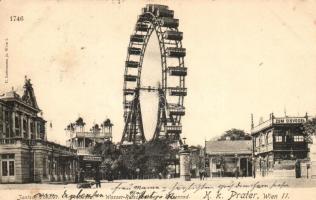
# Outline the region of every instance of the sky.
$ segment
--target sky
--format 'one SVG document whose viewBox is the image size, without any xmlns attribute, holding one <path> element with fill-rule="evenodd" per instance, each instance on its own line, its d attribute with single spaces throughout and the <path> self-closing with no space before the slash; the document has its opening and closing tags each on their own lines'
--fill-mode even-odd
<svg viewBox="0 0 316 200">
<path fill-rule="evenodd" d="M 32 80 L 39 107 L 43 110 L 43 116 L 54 128 L 47 127 L 49 140 L 64 144 L 68 136 L 64 130 L 67 124 L 76 120 L 80 115 L 87 123 L 86 131 L 95 123 L 100 123 L 109 117 L 113 123 L 113 138 L 116 142 L 120 141 L 124 126 L 123 115 L 122 94 L 124 67 L 129 39 L 142 8 L 147 2 L 166 4 L 175 11 L 175 17 L 180 20 L 179 30 L 184 33 L 183 44 L 187 51 L 185 62 L 188 72 L 186 79 L 188 94 L 185 98 L 186 116 L 182 119 L 183 130 L 182 137 L 186 137 L 188 143 L 195 145 L 218 136 L 233 127 L 250 132 L 250 115 L 254 113 L 254 121 L 256 125 L 260 118 L 267 119 L 272 111 L 277 116 L 295 116 L 308 114 L 314 116 L 316 112 L 316 1 L 244 1 L 210 0 L 192 1 L 186 0 L 164 1 L 131 1 L 79 0 L 75 2 L 69 0 L 33 1 L 1 0 L 0 8 L 0 91 L 5 92 L 13 87 L 17 90 L 22 88 L 25 74 Z M 160 57 L 156 39 L 152 36 L 144 62 L 142 80 L 150 80 L 153 85 L 160 80 Z M 145 136 L 149 139 L 156 120 L 156 112 L 148 112 L 144 109 Z M 9 81 L 5 84 L 5 67 L 4 44 L 7 37 L 9 45 Z M 141 99 L 142 105 L 146 109 L 157 105 L 157 98 L 144 95 Z M 23 22 L 10 22 L 10 16 L 17 16 L 25 18 Z"/>
</svg>

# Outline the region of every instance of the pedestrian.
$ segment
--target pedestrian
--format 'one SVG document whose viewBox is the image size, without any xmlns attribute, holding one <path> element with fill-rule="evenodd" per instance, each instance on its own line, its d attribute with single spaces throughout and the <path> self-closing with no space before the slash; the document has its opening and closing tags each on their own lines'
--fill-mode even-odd
<svg viewBox="0 0 316 200">
<path fill-rule="evenodd" d="M 160 171 L 158 175 L 160 180 L 161 178 L 162 180 L 163 176 L 161 172 Z"/>
<path fill-rule="evenodd" d="M 239 169 L 236 165 L 235 172 L 235 176 L 237 180 L 239 177 Z"/>
<path fill-rule="evenodd" d="M 99 170 L 98 170 L 96 170 L 95 174 L 95 178 L 96 188 L 101 188 L 100 172 Z"/>
<path fill-rule="evenodd" d="M 112 181 L 113 181 L 113 177 L 112 172 L 110 169 L 107 175 L 107 178 L 109 182 Z"/>
<path fill-rule="evenodd" d="M 206 175 L 206 173 L 204 169 L 202 171 L 202 179 L 203 181 Z"/>
<path fill-rule="evenodd" d="M 84 177 L 85 173 L 84 169 L 81 168 L 79 174 L 79 182 L 82 183 L 84 182 Z"/>
</svg>

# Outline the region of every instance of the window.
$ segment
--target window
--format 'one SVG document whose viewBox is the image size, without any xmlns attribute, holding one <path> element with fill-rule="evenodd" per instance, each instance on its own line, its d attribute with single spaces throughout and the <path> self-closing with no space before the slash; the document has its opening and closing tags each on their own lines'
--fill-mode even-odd
<svg viewBox="0 0 316 200">
<path fill-rule="evenodd" d="M 10 176 L 14 176 L 14 161 L 9 161 L 9 174 Z"/>
<path fill-rule="evenodd" d="M 2 176 L 14 176 L 15 174 L 15 160 L 14 162 L 15 155 L 13 154 L 5 154 L 1 155 L 2 160 L 1 164 L 2 170 Z"/>
<path fill-rule="evenodd" d="M 259 137 L 256 137 L 256 147 L 260 146 L 260 141 Z"/>
<path fill-rule="evenodd" d="M 275 136 L 275 142 L 282 142 L 282 136 Z"/>
<path fill-rule="evenodd" d="M 7 162 L 8 161 L 2 161 L 2 176 L 8 176 Z"/>
<path fill-rule="evenodd" d="M 9 116 L 9 112 L 7 111 L 6 110 L 4 114 L 5 128 L 5 137 L 8 138 L 10 137 L 10 131 Z"/>
<path fill-rule="evenodd" d="M 273 143 L 273 138 L 272 131 L 268 132 L 268 138 L 267 141 L 268 139 L 268 144 L 269 144 Z"/>
<path fill-rule="evenodd" d="M 30 131 L 33 137 L 34 129 L 34 122 L 32 120 L 30 123 Z"/>
<path fill-rule="evenodd" d="M 15 155 L 13 154 L 2 154 L 1 157 L 3 159 L 14 159 L 15 157 Z"/>
<path fill-rule="evenodd" d="M 20 128 L 20 121 L 18 116 L 15 116 L 15 128 L 18 129 Z"/>
<path fill-rule="evenodd" d="M 20 136 L 20 120 L 18 116 L 16 116 L 15 119 L 15 134 L 18 136 Z"/>
<path fill-rule="evenodd" d="M 304 142 L 304 137 L 302 136 L 294 136 L 294 142 Z"/>
<path fill-rule="evenodd" d="M 25 119 L 23 119 L 23 128 L 22 126 L 23 130 L 23 136 L 24 138 L 28 138 L 27 131 L 27 120 Z"/>
<path fill-rule="evenodd" d="M 36 127 L 35 128 L 35 123 L 36 122 L 32 121 L 31 120 L 30 125 L 31 139 L 36 139 L 35 131 Z"/>
</svg>

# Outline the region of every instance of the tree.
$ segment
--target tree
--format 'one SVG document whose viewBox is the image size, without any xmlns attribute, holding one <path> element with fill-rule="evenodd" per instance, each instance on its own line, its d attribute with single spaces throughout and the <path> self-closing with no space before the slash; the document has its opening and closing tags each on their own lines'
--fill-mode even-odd
<svg viewBox="0 0 316 200">
<path fill-rule="evenodd" d="M 93 149 L 92 153 L 98 155 L 102 155 L 104 157 L 110 157 L 114 156 L 114 154 L 118 153 L 116 152 L 116 148 L 114 144 L 113 145 L 112 141 L 106 141 L 103 143 L 96 143 L 96 144 Z"/>
<path fill-rule="evenodd" d="M 160 173 L 165 175 L 167 166 L 170 165 L 170 162 L 175 159 L 176 155 L 176 150 L 174 150 L 166 140 L 155 140 L 157 141 L 152 141 L 145 144 L 145 149 L 146 169 L 146 173 L 149 174 L 153 173 L 158 174 Z"/>
<path fill-rule="evenodd" d="M 118 165 L 120 173 L 123 177 L 127 177 L 130 178 L 135 177 L 136 173 L 136 169 L 140 168 L 140 169 L 144 170 L 145 168 L 146 159 L 145 154 L 145 148 L 144 144 L 138 145 L 133 144 L 135 145 L 131 145 L 125 146 L 120 148 L 120 154 L 118 158 Z"/>
<path fill-rule="evenodd" d="M 100 128 L 98 124 L 96 124 L 92 126 L 90 130 L 91 132 L 96 133 L 100 132 L 101 129 Z"/>
<path fill-rule="evenodd" d="M 161 140 L 157 141 L 151 141 L 143 144 L 135 145 L 130 145 L 122 146 L 118 149 L 111 141 L 107 141 L 101 144 L 96 144 L 93 150 L 93 154 L 101 155 L 103 157 L 103 161 L 100 168 L 106 172 L 110 172 L 114 174 L 118 175 L 122 178 L 134 178 L 144 176 L 142 175 L 156 176 L 161 173 L 162 174 L 167 174 L 167 169 L 170 164 L 174 164 L 178 150 L 171 147 L 171 145 L 165 140 Z"/>
<path fill-rule="evenodd" d="M 227 140 L 228 137 L 230 141 L 231 140 L 251 140 L 251 136 L 242 130 L 233 128 L 234 129 L 227 130 L 223 135 L 222 134 L 218 140 L 219 141 Z"/>
<path fill-rule="evenodd" d="M 94 147 L 92 151 L 92 154 L 100 155 L 102 156 L 101 171 L 102 171 L 106 174 L 108 174 L 110 172 L 116 174 L 119 169 L 118 160 L 120 153 L 115 144 L 112 143 L 112 141 L 106 141 L 103 143 L 97 143 Z"/>
<path fill-rule="evenodd" d="M 75 125 L 80 127 L 84 127 L 86 123 L 84 121 L 82 117 L 80 117 L 76 120 Z"/>
<path fill-rule="evenodd" d="M 71 123 L 67 125 L 65 129 L 67 131 L 74 132 L 75 128 L 75 124 L 73 123 Z"/>
<path fill-rule="evenodd" d="M 316 135 L 316 118 L 313 118 L 309 120 L 304 123 L 302 128 L 303 130 L 303 134 L 305 138 L 305 139 L 308 143 L 312 143 L 313 142 L 312 140 L 312 136 L 315 135 Z"/>
</svg>

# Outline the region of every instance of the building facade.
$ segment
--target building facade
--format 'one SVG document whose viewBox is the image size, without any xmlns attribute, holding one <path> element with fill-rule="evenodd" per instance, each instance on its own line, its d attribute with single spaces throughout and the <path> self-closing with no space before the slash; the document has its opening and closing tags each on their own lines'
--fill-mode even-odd
<svg viewBox="0 0 316 200">
<path fill-rule="evenodd" d="M 256 176 L 266 176 L 270 175 L 284 177 L 295 177 L 295 166 L 298 160 L 303 160 L 307 158 L 308 150 L 308 145 L 303 135 L 303 125 L 308 119 L 307 115 L 302 117 L 276 117 L 271 113 L 268 121 L 265 121 L 256 126 L 252 125 L 251 134 L 253 138 L 253 153 L 255 160 L 255 168 Z"/>
<path fill-rule="evenodd" d="M 76 151 L 70 148 L 51 142 L 47 141 L 46 129 L 45 126 L 46 122 L 41 116 L 41 111 L 38 106 L 32 85 L 30 79 L 25 78 L 25 83 L 23 89 L 23 94 L 19 94 L 13 90 L 2 94 L 0 98 L 0 183 L 23 183 L 34 182 L 57 181 L 73 181 L 75 174 L 75 170 L 77 166 L 76 157 Z"/>
<path fill-rule="evenodd" d="M 224 177 L 247 176 L 252 176 L 252 144 L 251 140 L 226 140 L 222 141 L 205 141 L 205 159 L 206 171 L 209 177 Z"/>
<path fill-rule="evenodd" d="M 98 155 L 93 152 L 94 147 L 98 144 L 102 144 L 107 141 L 112 141 L 112 129 L 113 125 L 109 119 L 105 120 L 101 125 L 95 124 L 89 131 L 85 131 L 85 123 L 80 116 L 75 123 L 71 123 L 67 126 L 66 130 L 71 138 L 67 142 L 69 147 L 77 150 L 79 170 L 84 171 L 85 178 L 93 178 L 94 172 L 99 170 L 101 165 L 102 159 L 101 155 Z"/>
</svg>

